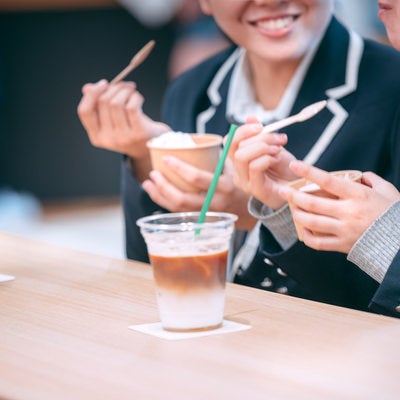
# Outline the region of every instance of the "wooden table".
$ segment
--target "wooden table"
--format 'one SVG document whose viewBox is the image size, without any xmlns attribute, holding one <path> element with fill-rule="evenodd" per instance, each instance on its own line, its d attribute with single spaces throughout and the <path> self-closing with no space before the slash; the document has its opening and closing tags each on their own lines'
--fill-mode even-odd
<svg viewBox="0 0 400 400">
<path fill-rule="evenodd" d="M 300 399 L 400 399 L 400 320 L 297 299 L 231 284 L 227 286 L 226 319 L 251 325 L 251 330 L 176 341 L 168 341 L 128 329 L 128 325 L 156 322 L 158 317 L 150 267 L 144 264 L 101 257 L 7 235 L 0 233 L 0 272 L 16 276 L 15 281 L 0 283 L 0 398 L 49 400 L 94 399 Z"/>
</svg>

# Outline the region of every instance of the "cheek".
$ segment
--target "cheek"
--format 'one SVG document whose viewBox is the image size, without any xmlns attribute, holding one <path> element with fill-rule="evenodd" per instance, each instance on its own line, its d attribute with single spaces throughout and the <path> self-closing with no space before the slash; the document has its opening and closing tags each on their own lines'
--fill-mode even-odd
<svg viewBox="0 0 400 400">
<path fill-rule="evenodd" d="M 322 13 L 326 10 L 330 13 L 334 12 L 337 1 L 338 0 L 302 0 L 304 4 Z"/>
<path fill-rule="evenodd" d="M 319 36 L 315 30 L 311 31 L 306 28 L 304 29 L 300 29 L 297 33 L 292 39 L 291 44 L 291 50 L 295 58 L 302 58 L 308 52 L 310 48 L 316 41 Z"/>
<path fill-rule="evenodd" d="M 391 45 L 396 49 L 400 51 L 400 29 L 396 30 L 398 31 L 390 30 L 388 30 L 388 37 Z"/>
<path fill-rule="evenodd" d="M 385 22 L 386 29 L 387 33 L 387 35 L 392 45 L 398 50 L 400 50 L 400 22 L 399 24 L 400 18 L 400 9 L 399 9 L 397 10 L 396 11 L 396 15 L 393 15 L 394 18 L 388 18 Z"/>
</svg>

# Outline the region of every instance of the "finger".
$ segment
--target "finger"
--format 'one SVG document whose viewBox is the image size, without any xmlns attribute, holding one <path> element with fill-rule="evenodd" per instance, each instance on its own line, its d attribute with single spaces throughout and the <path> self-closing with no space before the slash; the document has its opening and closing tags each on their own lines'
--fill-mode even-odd
<svg viewBox="0 0 400 400">
<path fill-rule="evenodd" d="M 261 128 L 262 127 L 261 123 L 257 117 L 255 116 L 248 116 L 246 119 L 246 121 L 245 125 L 242 126 L 245 128 L 239 127 L 239 133 L 237 132 L 235 132 L 235 137 L 236 135 L 239 136 L 243 134 L 243 133 L 240 132 L 244 129 L 247 129 L 250 125 L 254 125 L 257 126 Z M 225 136 L 223 140 L 223 141 L 224 146 L 227 139 L 227 136 Z M 257 130 L 258 131 L 259 131 L 258 127 Z"/>
<path fill-rule="evenodd" d="M 150 176 L 151 180 L 143 182 L 143 187 L 152 199 L 154 202 L 171 211 L 195 211 L 200 209 L 204 200 L 204 194 L 192 193 L 187 193 L 180 190 L 172 184 L 158 171 L 151 171 Z"/>
<path fill-rule="evenodd" d="M 287 144 L 288 139 L 286 134 L 282 133 L 264 133 L 262 132 L 258 134 L 247 139 L 242 141 L 240 145 L 242 146 L 246 145 L 250 145 L 254 143 L 264 143 L 268 145 L 283 146 Z"/>
<path fill-rule="evenodd" d="M 248 124 L 240 126 L 236 131 L 234 136 L 230 147 L 229 156 L 232 157 L 240 146 L 241 141 L 253 136 L 261 132 L 262 128 L 262 124 L 258 123 L 256 124 Z M 226 140 L 225 137 L 224 140 Z"/>
<path fill-rule="evenodd" d="M 91 89 L 92 91 L 94 86 L 95 88 L 96 84 L 92 83 L 88 83 L 86 84 L 82 87 L 82 91 L 81 89 L 83 95 L 85 95 L 89 93 L 90 93 Z"/>
<path fill-rule="evenodd" d="M 147 179 L 142 182 L 142 187 L 152 200 L 153 202 L 166 209 L 170 211 L 172 211 L 169 207 L 169 202 L 165 199 L 164 198 L 158 190 L 158 188 L 154 181 L 151 179 Z"/>
<path fill-rule="evenodd" d="M 260 120 L 255 116 L 253 115 L 251 115 L 246 118 L 246 124 L 258 124 L 256 123 L 260 124 Z"/>
<path fill-rule="evenodd" d="M 246 146 L 239 147 L 234 156 L 234 161 L 235 165 L 239 171 L 238 171 L 242 178 L 243 179 L 249 179 L 248 172 L 249 174 L 250 163 L 254 163 L 257 159 L 262 158 L 261 165 L 267 159 L 279 153 L 281 147 L 275 146 L 271 146 L 261 143 L 254 142 Z M 264 169 L 268 168 L 270 164 L 267 164 Z"/>
<path fill-rule="evenodd" d="M 171 202 L 170 202 L 161 195 L 156 184 L 150 179 L 146 180 L 142 182 L 142 187 L 144 190 L 149 196 L 153 202 L 157 204 L 161 207 L 171 212 L 173 211 L 170 207 Z"/>
<path fill-rule="evenodd" d="M 150 179 L 144 181 L 142 184 L 143 189 L 145 190 L 153 201 L 154 202 L 164 208 L 170 211 L 174 211 L 171 207 L 171 202 L 167 197 L 166 199 L 162 191 L 158 189 L 161 188 L 166 187 L 171 184 L 164 178 L 162 174 L 156 171 L 152 171 L 149 176 Z"/>
<path fill-rule="evenodd" d="M 98 109 L 97 111 L 99 97 L 107 88 L 107 80 L 102 80 L 95 84 L 89 84 L 85 85 L 83 89 L 84 95 L 79 103 L 77 111 L 80 119 L 83 125 L 90 135 L 98 132 L 100 123 L 99 124 Z"/>
<path fill-rule="evenodd" d="M 338 231 L 340 223 L 337 219 L 329 217 L 330 216 L 316 214 L 308 211 L 305 211 L 292 204 L 290 208 L 294 221 L 299 225 L 314 232 L 316 232 L 325 235 L 336 235 Z"/>
<path fill-rule="evenodd" d="M 296 208 L 301 209 L 309 213 L 321 215 L 325 215 L 331 218 L 338 218 L 336 210 L 340 210 L 340 206 L 338 209 L 338 202 L 341 200 L 335 199 L 326 198 L 296 190 L 287 185 L 283 185 L 279 188 L 278 192 L 281 197 L 290 203 L 291 206 Z"/>
<path fill-rule="evenodd" d="M 249 163 L 256 157 L 262 154 L 257 146 L 253 146 L 253 149 L 249 146 L 245 148 L 241 148 L 237 149 L 232 158 L 232 160 L 234 167 L 235 183 L 244 188 L 248 186 L 249 178 Z"/>
<path fill-rule="evenodd" d="M 260 175 L 260 174 L 264 175 L 267 170 L 273 165 L 275 161 L 274 157 L 267 154 L 264 154 L 259 157 L 255 158 L 255 159 L 250 161 L 249 164 L 248 171 L 249 169 L 249 179 L 252 180 L 256 175 Z"/>
<path fill-rule="evenodd" d="M 248 182 L 248 192 L 251 194 L 256 196 L 261 193 L 264 189 L 266 183 L 269 179 L 269 187 L 272 188 L 275 184 L 272 179 L 269 178 L 266 172 L 269 168 L 273 162 L 272 156 L 265 155 L 254 160 L 249 163 Z"/>
<path fill-rule="evenodd" d="M 342 245 L 338 237 L 331 235 L 327 235 L 317 234 L 307 229 L 302 229 L 301 232 L 303 241 L 305 245 L 316 250 L 321 251 L 342 251 Z"/>
<path fill-rule="evenodd" d="M 112 123 L 115 128 L 121 132 L 130 132 L 130 123 L 129 118 L 126 111 L 126 106 L 128 102 L 130 97 L 135 89 L 135 85 L 132 83 L 127 85 L 115 94 L 110 103 L 110 112 Z"/>
<path fill-rule="evenodd" d="M 123 84 L 121 81 L 120 83 L 111 85 L 109 86 L 107 91 L 102 94 L 99 99 L 99 113 L 98 111 L 99 116 L 99 120 L 103 131 L 108 132 L 112 131 L 114 128 L 111 115 L 111 103 L 112 99 L 116 96 L 119 91 L 123 90 Z"/>
<path fill-rule="evenodd" d="M 362 183 L 367 185 L 372 189 L 370 193 L 365 189 L 366 194 L 375 195 L 379 194 L 379 195 L 384 197 L 391 202 L 396 201 L 400 199 L 400 193 L 396 187 L 391 183 L 382 178 L 374 173 L 370 172 L 363 173 Z"/>
<path fill-rule="evenodd" d="M 165 156 L 162 160 L 168 168 L 178 175 L 192 186 L 193 186 L 199 189 L 198 191 L 207 191 L 210 185 L 213 178 L 213 173 L 196 167 L 181 160 L 175 157 L 171 156 Z"/>
<path fill-rule="evenodd" d="M 126 106 L 127 114 L 129 122 L 131 127 L 133 127 L 137 124 L 139 119 L 141 118 L 143 113 L 142 108 L 144 101 L 144 99 L 140 92 L 136 91 L 132 93 Z"/>
<path fill-rule="evenodd" d="M 87 83 L 83 85 L 82 90 L 82 94 L 84 95 L 88 94 L 94 90 L 97 91 L 103 88 L 107 87 L 107 83 L 108 83 L 106 79 L 101 79 L 101 80 L 95 83 Z"/>
<path fill-rule="evenodd" d="M 314 183 L 327 192 L 339 198 L 344 198 L 357 197 L 363 187 L 358 183 L 350 180 L 337 177 L 328 172 L 298 160 L 294 160 L 289 165 L 290 169 L 297 175 L 306 179 Z"/>
<path fill-rule="evenodd" d="M 376 174 L 372 172 L 364 172 L 362 178 L 362 183 L 369 187 L 377 189 L 379 192 L 379 188 L 381 188 L 387 185 L 389 183 L 388 182 Z"/>
</svg>

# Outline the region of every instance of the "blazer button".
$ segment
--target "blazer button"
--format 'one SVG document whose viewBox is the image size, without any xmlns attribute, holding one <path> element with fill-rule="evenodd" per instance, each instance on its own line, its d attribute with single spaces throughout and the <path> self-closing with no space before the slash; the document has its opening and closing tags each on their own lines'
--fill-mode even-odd
<svg viewBox="0 0 400 400">
<path fill-rule="evenodd" d="M 277 272 L 280 276 L 287 277 L 287 275 L 281 268 L 277 268 Z"/>
<path fill-rule="evenodd" d="M 395 311 L 399 313 L 400 313 L 400 306 L 399 304 L 396 308 L 395 306 Z"/>
<path fill-rule="evenodd" d="M 288 288 L 284 286 L 282 287 L 280 287 L 276 289 L 276 292 L 282 294 L 288 294 Z"/>
<path fill-rule="evenodd" d="M 270 266 L 274 266 L 274 264 L 270 259 L 266 258 L 263 259 L 264 263 Z"/>
<path fill-rule="evenodd" d="M 273 286 L 273 283 L 271 279 L 267 277 L 260 283 L 261 287 L 265 288 L 269 288 Z"/>
</svg>

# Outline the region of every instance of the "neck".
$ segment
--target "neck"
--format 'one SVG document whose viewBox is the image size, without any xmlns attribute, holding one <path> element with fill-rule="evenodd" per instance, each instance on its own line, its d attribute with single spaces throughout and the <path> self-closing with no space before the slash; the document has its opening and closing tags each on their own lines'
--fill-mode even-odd
<svg viewBox="0 0 400 400">
<path fill-rule="evenodd" d="M 249 59 L 250 67 L 252 75 L 256 98 L 259 103 L 267 110 L 275 109 L 278 105 L 283 96 L 301 61 L 302 60 L 296 60 L 290 63 L 286 62 L 278 63 L 267 63 L 263 61 L 253 59 Z"/>
</svg>

